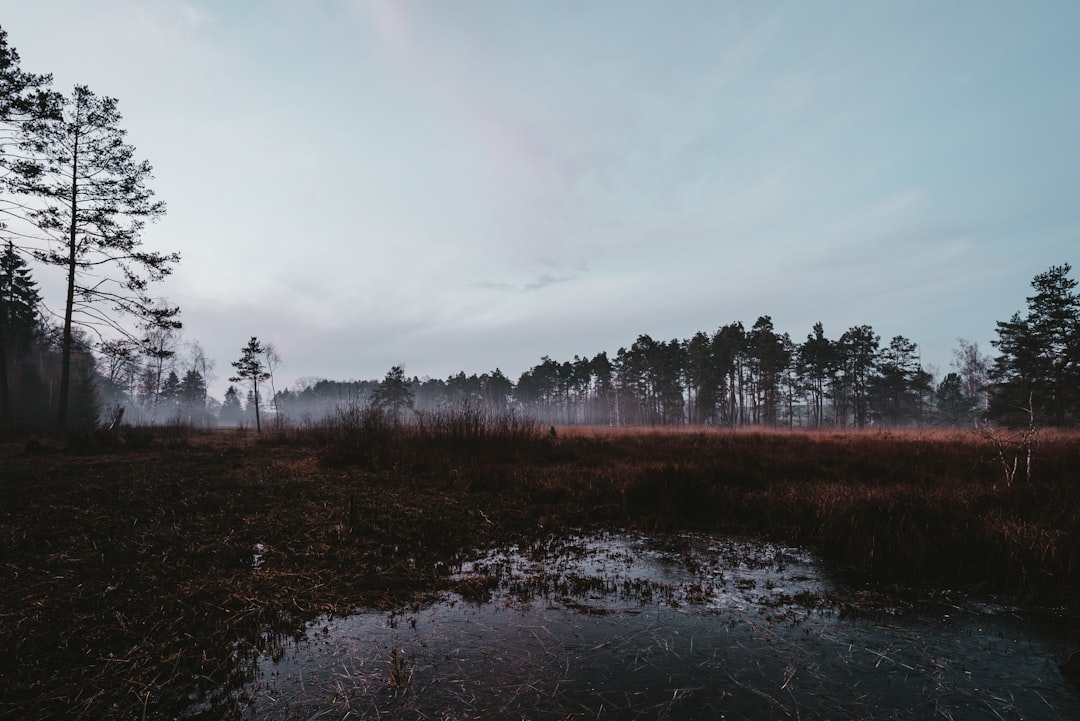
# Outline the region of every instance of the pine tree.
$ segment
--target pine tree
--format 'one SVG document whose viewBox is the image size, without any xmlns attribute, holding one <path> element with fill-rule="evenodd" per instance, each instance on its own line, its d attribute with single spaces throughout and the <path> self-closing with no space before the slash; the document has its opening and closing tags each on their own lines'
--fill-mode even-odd
<svg viewBox="0 0 1080 721">
<path fill-rule="evenodd" d="M 8 424 L 10 411 L 10 375 L 12 367 L 19 363 L 19 359 L 29 353 L 40 324 L 38 310 L 41 300 L 36 283 L 32 278 L 27 264 L 17 252 L 13 243 L 9 240 L 0 256 L 0 429 Z"/>
<path fill-rule="evenodd" d="M 868 324 L 851 328 L 843 334 L 837 343 L 838 365 L 842 372 L 840 379 L 841 393 L 845 396 L 854 424 L 858 427 L 864 427 L 870 419 L 869 406 L 871 384 L 874 378 L 880 338 Z"/>
<path fill-rule="evenodd" d="M 175 370 L 170 370 L 167 376 L 161 385 L 158 395 L 160 405 L 164 407 L 167 418 L 171 416 L 178 403 L 181 387 L 181 381 Z"/>
<path fill-rule="evenodd" d="M 29 344 L 38 330 L 39 322 L 39 309 L 42 298 L 33 279 L 28 265 L 16 250 L 13 242 L 9 240 L 0 256 L 0 311 L 0 329 L 6 332 L 6 340 L 11 344 L 10 351 L 17 353 Z"/>
<path fill-rule="evenodd" d="M 181 410 L 189 424 L 202 419 L 205 413 L 207 394 L 206 382 L 201 373 L 196 368 L 191 368 L 185 373 L 178 390 L 178 397 Z"/>
<path fill-rule="evenodd" d="M 1037 293 L 1027 298 L 1028 312 L 1024 317 L 1018 311 L 1007 321 L 997 323 L 998 338 L 991 343 L 1001 352 L 996 360 L 993 374 L 996 382 L 991 402 L 991 414 L 1004 419 L 1027 422 L 1032 414 L 1049 424 L 1063 425 L 1080 417 L 1080 297 L 1075 290 L 1078 282 L 1068 277 L 1072 266 L 1065 264 L 1036 275 L 1031 284 Z"/>
<path fill-rule="evenodd" d="M 823 325 L 819 320 L 813 327 L 813 331 L 799 347 L 797 352 L 798 370 L 804 389 L 809 392 L 810 412 L 810 423 L 818 428 L 825 424 L 825 403 L 828 387 L 832 384 L 837 368 L 838 359 L 836 345 L 825 336 Z"/>
<path fill-rule="evenodd" d="M 253 404 L 256 423 L 257 432 L 261 432 L 259 383 L 269 379 L 270 375 L 262 357 L 266 350 L 254 335 L 242 350 L 242 357 L 231 364 L 237 371 L 236 375 L 228 380 L 234 383 L 247 381 L 251 384 L 251 389 L 249 405 Z"/>
<path fill-rule="evenodd" d="M 141 232 L 146 222 L 162 217 L 166 208 L 146 185 L 152 177 L 150 163 L 135 160 L 135 149 L 125 141 L 116 99 L 96 96 L 86 86 L 76 86 L 70 98 L 64 98 L 58 115 L 33 119 L 21 125 L 20 158 L 10 163 L 9 188 L 33 207 L 26 216 L 51 244 L 36 254 L 39 261 L 64 268 L 67 282 L 64 310 L 61 377 L 57 416 L 57 427 L 63 428 L 67 420 L 72 360 L 74 320 L 100 331 L 102 326 L 130 335 L 117 315 L 131 314 L 157 325 L 178 328 L 177 309 L 155 305 L 147 295 L 148 282 L 161 280 L 171 272 L 171 265 L 179 260 L 178 254 L 163 254 L 141 250 Z"/>
<path fill-rule="evenodd" d="M 19 53 L 9 45 L 6 31 L 0 28 L 0 123 L 4 123 L 3 133 L 0 137 L 0 149 L 11 139 L 10 129 L 29 119 L 55 114 L 58 108 L 58 96 L 49 90 L 52 76 L 27 73 L 21 69 Z"/>
<path fill-rule="evenodd" d="M 963 377 L 955 371 L 947 374 L 937 387 L 935 395 L 938 413 L 941 418 L 952 426 L 957 426 L 970 421 L 975 411 L 976 401 L 966 392 Z"/>
<path fill-rule="evenodd" d="M 403 366 L 398 365 L 393 367 L 386 375 L 374 393 L 374 404 L 377 408 L 389 412 L 396 418 L 400 418 L 402 411 L 413 408 L 413 394 L 408 380 L 405 376 Z"/>
<path fill-rule="evenodd" d="M 219 422 L 223 425 L 236 425 L 241 421 L 243 410 L 239 397 L 238 389 L 234 386 L 230 385 L 224 395 L 223 403 L 219 412 Z"/>
</svg>

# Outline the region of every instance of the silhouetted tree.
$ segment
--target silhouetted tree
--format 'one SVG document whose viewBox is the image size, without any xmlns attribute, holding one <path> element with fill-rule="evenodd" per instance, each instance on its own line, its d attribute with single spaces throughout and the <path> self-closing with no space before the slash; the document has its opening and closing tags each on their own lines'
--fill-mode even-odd
<svg viewBox="0 0 1080 721">
<path fill-rule="evenodd" d="M 887 424 L 897 425 L 920 419 L 926 372 L 922 371 L 917 345 L 912 341 L 899 335 L 892 338 L 889 345 L 879 351 L 876 376 L 871 380 L 871 405 L 877 417 Z"/>
<path fill-rule="evenodd" d="M 97 385 L 97 366 L 90 339 L 85 332 L 77 331 L 74 336 L 72 346 L 72 354 L 70 360 L 72 371 L 70 415 L 69 413 L 70 426 L 77 429 L 91 429 L 97 426 L 100 418 L 101 406 Z"/>
<path fill-rule="evenodd" d="M 178 389 L 177 395 L 180 412 L 185 422 L 191 424 L 204 420 L 207 397 L 207 389 L 206 382 L 200 371 L 195 368 L 190 368 L 185 374 Z"/>
<path fill-rule="evenodd" d="M 780 398 L 780 386 L 783 379 L 783 373 L 792 358 L 784 337 L 776 333 L 770 316 L 760 316 L 747 337 L 748 364 L 755 386 L 752 421 L 769 425 L 776 425 Z"/>
<path fill-rule="evenodd" d="M 406 409 L 413 409 L 413 394 L 408 380 L 405 376 L 403 366 L 398 365 L 392 367 L 374 392 L 374 406 L 390 413 L 396 418 L 400 419 L 402 412 Z"/>
<path fill-rule="evenodd" d="M 19 53 L 8 44 L 8 36 L 6 31 L 0 28 L 0 152 L 7 152 L 10 146 L 18 142 L 13 137 L 20 125 L 27 121 L 58 113 L 59 99 L 56 93 L 50 91 L 51 75 L 32 74 L 21 69 Z"/>
<path fill-rule="evenodd" d="M 52 244 L 36 254 L 40 261 L 62 267 L 66 271 L 67 289 L 64 307 L 61 376 L 57 415 L 57 427 L 65 426 L 68 409 L 74 320 L 99 332 L 104 327 L 128 334 L 117 315 L 131 314 L 158 325 L 179 328 L 178 309 L 154 305 L 146 294 L 148 282 L 163 279 L 180 256 L 141 250 L 141 232 L 146 222 L 162 217 L 166 208 L 146 185 L 152 176 L 149 163 L 135 161 L 135 149 L 125 141 L 116 99 L 96 96 L 86 86 L 76 86 L 70 98 L 64 98 L 59 115 L 32 119 L 21 126 L 20 159 L 10 164 L 10 185 L 18 196 L 36 204 L 26 215 Z"/>
<path fill-rule="evenodd" d="M 485 410 L 492 413 L 504 413 L 508 407 L 509 400 L 513 392 L 513 384 L 503 373 L 500 369 L 496 368 L 492 373 L 480 375 L 481 393 Z"/>
<path fill-rule="evenodd" d="M 44 327 L 39 311 L 41 300 L 37 285 L 24 259 L 19 255 L 13 243 L 9 241 L 0 255 L 0 431 L 11 425 L 15 405 L 20 405 L 19 414 L 25 416 L 27 403 L 48 402 L 41 396 L 32 392 L 32 388 L 39 383 L 41 365 L 33 363 L 31 359 L 35 346 L 41 342 Z"/>
<path fill-rule="evenodd" d="M 949 425 L 956 426 L 969 422 L 973 414 L 975 406 L 975 401 L 966 391 L 963 378 L 958 372 L 949 372 L 938 385 L 936 391 L 936 403 L 939 417 Z"/>
<path fill-rule="evenodd" d="M 718 394 L 721 408 L 721 422 L 733 426 L 744 422 L 745 400 L 744 374 L 746 357 L 746 332 L 742 322 L 734 322 L 721 327 L 712 337 L 712 353 L 720 385 Z"/>
<path fill-rule="evenodd" d="M 254 413 L 257 432 L 261 432 L 259 383 L 268 379 L 270 375 L 265 366 L 263 355 L 265 350 L 256 337 L 252 336 L 248 343 L 242 350 L 242 355 L 240 359 L 231 363 L 236 370 L 237 374 L 229 379 L 231 383 L 244 382 L 249 382 L 251 386 L 250 402 L 254 404 Z"/>
<path fill-rule="evenodd" d="M 699 331 L 684 343 L 686 363 L 685 371 L 687 384 L 689 411 L 689 422 L 694 424 L 714 423 L 718 402 L 717 393 L 720 385 L 712 352 L 712 343 L 710 337 L 704 332 Z"/>
<path fill-rule="evenodd" d="M 547 356 L 542 356 L 540 364 L 521 374 L 514 390 L 514 399 L 524 406 L 532 416 L 545 422 L 559 423 L 563 421 L 561 395 L 559 388 L 559 364 Z"/>
<path fill-rule="evenodd" d="M 0 226 L 8 221 L 25 219 L 25 207 L 18 199 L 9 195 L 11 188 L 8 183 L 12 166 L 24 157 L 19 151 L 23 125 L 44 118 L 54 118 L 59 117 L 62 97 L 50 89 L 51 75 L 30 74 L 20 68 L 20 58 L 16 50 L 8 45 L 7 32 L 0 28 L 0 171 L 0 183 L 5 191 L 0 200 Z"/>
<path fill-rule="evenodd" d="M 481 404 L 481 385 L 479 377 L 475 374 L 468 376 L 462 371 L 452 376 L 448 377 L 445 383 L 445 390 L 448 403 L 457 409 L 465 408 L 477 409 Z M 378 399 L 378 390 L 375 395 Z"/>
<path fill-rule="evenodd" d="M 434 410 L 443 408 L 449 404 L 449 398 L 445 382 L 440 379 L 426 377 L 422 380 L 414 377 L 414 402 L 417 407 L 426 410 Z"/>
<path fill-rule="evenodd" d="M 787 425 L 791 429 L 797 422 L 802 425 L 803 392 L 804 386 L 799 377 L 797 362 L 798 347 L 791 338 L 789 334 L 785 332 L 780 337 L 783 348 L 783 354 L 788 359 L 780 375 L 781 402 L 783 402 Z"/>
<path fill-rule="evenodd" d="M 843 412 L 845 420 L 848 413 L 857 427 L 864 427 L 870 419 L 870 387 L 875 370 L 880 338 L 869 325 L 853 327 L 843 334 L 837 344 L 838 366 L 841 371 L 837 396 L 843 398 L 844 404 L 838 411 Z"/>
<path fill-rule="evenodd" d="M 1042 422 L 1059 425 L 1074 421 L 1080 413 L 1080 296 L 1075 291 L 1078 282 L 1068 277 L 1072 266 L 1065 264 L 1036 275 L 1031 284 L 1037 293 L 1027 298 L 1028 310 L 1026 317 L 1016 313 L 1007 321 L 997 323 L 998 338 L 991 343 L 1000 351 L 993 370 L 995 382 L 990 411 L 993 415 L 1010 420 L 1029 421 L 1029 410 Z"/>
<path fill-rule="evenodd" d="M 596 404 L 592 422 L 604 424 L 617 424 L 617 393 L 614 378 L 614 367 L 606 352 L 600 352 L 589 361 L 590 371 L 593 378 Z"/>
<path fill-rule="evenodd" d="M 827 390 L 832 384 L 838 360 L 835 345 L 825 336 L 822 322 L 817 322 L 813 327 L 813 332 L 799 347 L 797 353 L 797 363 L 802 384 L 809 394 L 810 414 L 810 422 L 813 426 L 820 427 L 825 423 L 825 402 L 827 395 Z"/>
<path fill-rule="evenodd" d="M 178 403 L 181 386 L 181 381 L 175 370 L 170 370 L 167 376 L 161 385 L 158 395 L 160 405 L 164 407 L 166 419 L 171 417 L 176 409 Z"/>
<path fill-rule="evenodd" d="M 223 402 L 219 412 L 219 423 L 223 425 L 234 425 L 239 424 L 242 418 L 243 408 L 239 396 L 238 389 L 234 386 L 230 385 L 225 392 Z"/>
<path fill-rule="evenodd" d="M 657 379 L 657 391 L 661 406 L 661 422 L 667 425 L 683 425 L 686 421 L 686 388 L 685 383 L 687 358 L 684 344 L 677 339 L 672 339 L 666 343 L 661 343 L 658 349 L 659 353 Z"/>
</svg>

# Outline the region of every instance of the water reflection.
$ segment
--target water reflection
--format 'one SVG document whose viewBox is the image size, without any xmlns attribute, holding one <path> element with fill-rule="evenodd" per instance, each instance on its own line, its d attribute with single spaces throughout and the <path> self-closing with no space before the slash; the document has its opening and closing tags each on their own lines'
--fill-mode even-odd
<svg viewBox="0 0 1080 721">
<path fill-rule="evenodd" d="M 242 693 L 244 718 L 558 719 L 579 718 L 636 719 L 1073 719 L 1080 718 L 1080 698 L 1056 667 L 1070 652 L 1058 618 L 1018 614 L 1007 609 L 945 602 L 908 607 L 877 594 L 854 591 L 828 579 L 811 556 L 798 550 L 766 544 L 689 535 L 663 539 L 622 534 L 547 540 L 529 547 L 488 552 L 451 570 L 454 590 L 432 603 L 392 612 L 362 612 L 346 618 L 320 619 L 284 653 L 261 659 L 255 679 Z"/>
</svg>

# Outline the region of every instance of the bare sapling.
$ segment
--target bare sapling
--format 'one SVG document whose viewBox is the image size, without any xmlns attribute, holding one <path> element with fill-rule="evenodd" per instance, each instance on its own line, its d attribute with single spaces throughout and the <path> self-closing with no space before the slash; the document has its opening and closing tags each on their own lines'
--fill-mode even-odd
<svg viewBox="0 0 1080 721">
<path fill-rule="evenodd" d="M 1006 486 L 1011 487 L 1015 479 L 1021 458 L 1025 460 L 1025 478 L 1029 483 L 1033 480 L 1032 471 L 1033 456 L 1038 445 L 1038 431 L 1034 418 L 1034 407 L 1030 394 L 1027 406 L 1016 406 L 1027 414 L 1028 421 L 1026 426 L 1019 430 L 1007 431 L 996 429 L 988 424 L 980 425 L 976 421 L 976 432 L 995 446 L 996 458 L 1001 467 Z"/>
</svg>

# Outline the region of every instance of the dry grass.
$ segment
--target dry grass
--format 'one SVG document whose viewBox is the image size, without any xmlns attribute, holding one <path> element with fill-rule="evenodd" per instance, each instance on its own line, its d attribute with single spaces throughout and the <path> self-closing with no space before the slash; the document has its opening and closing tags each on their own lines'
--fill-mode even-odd
<svg viewBox="0 0 1080 721">
<path fill-rule="evenodd" d="M 774 432 L 685 429 L 672 431 L 559 428 L 556 433 L 527 424 L 432 423 L 423 431 L 360 419 L 328 427 L 284 428 L 261 436 L 239 433 L 172 434 L 135 449 L 121 444 L 73 455 L 46 443 L 45 453 L 25 454 L 22 445 L 0 446 L 0 645 L 0 718 L 169 718 L 187 706 L 189 690 L 221 694 L 240 685 L 251 668 L 236 662 L 235 648 L 303 632 L 303 623 L 320 613 L 344 612 L 359 605 L 388 605 L 445 586 L 444 560 L 463 550 L 566 528 L 609 527 L 753 532 L 800 543 L 890 583 L 962 585 L 1075 608 L 1080 597 L 1080 434 L 1043 432 L 1035 458 L 1032 482 L 1001 483 L 993 448 L 969 431 Z M 222 713 L 211 697 L 204 718 Z"/>
</svg>

